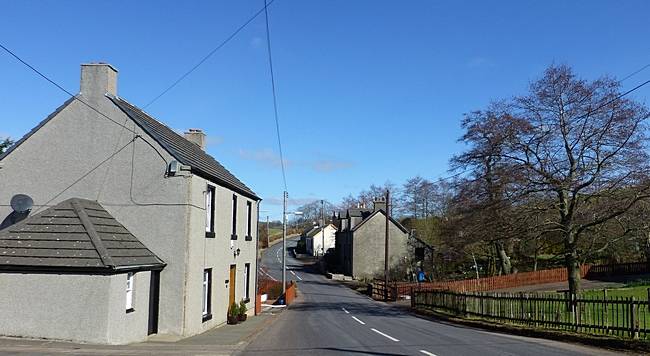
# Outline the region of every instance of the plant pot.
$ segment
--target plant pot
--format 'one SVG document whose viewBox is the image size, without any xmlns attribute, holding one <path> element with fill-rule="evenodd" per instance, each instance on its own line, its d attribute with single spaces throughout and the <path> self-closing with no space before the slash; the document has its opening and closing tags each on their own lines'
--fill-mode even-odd
<svg viewBox="0 0 650 356">
<path fill-rule="evenodd" d="M 227 319 L 227 324 L 229 324 L 233 325 L 238 323 L 239 321 L 238 317 L 236 316 L 228 316 Z"/>
<path fill-rule="evenodd" d="M 238 318 L 239 321 L 242 322 L 247 320 L 247 314 L 241 314 L 243 315 L 239 315 Z"/>
</svg>

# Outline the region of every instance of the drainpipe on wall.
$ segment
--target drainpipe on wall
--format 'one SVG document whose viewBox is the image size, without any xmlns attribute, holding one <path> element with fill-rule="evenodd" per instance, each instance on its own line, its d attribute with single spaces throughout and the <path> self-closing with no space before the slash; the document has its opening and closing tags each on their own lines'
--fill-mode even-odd
<svg viewBox="0 0 650 356">
<path fill-rule="evenodd" d="M 255 272 L 255 282 L 254 305 L 255 315 L 257 315 L 258 305 L 258 296 L 259 290 L 258 292 L 259 269 L 259 218 L 260 204 L 261 200 L 258 200 L 257 203 L 256 226 L 256 232 L 255 253 L 256 257 Z M 268 234 L 267 237 L 268 239 Z"/>
</svg>

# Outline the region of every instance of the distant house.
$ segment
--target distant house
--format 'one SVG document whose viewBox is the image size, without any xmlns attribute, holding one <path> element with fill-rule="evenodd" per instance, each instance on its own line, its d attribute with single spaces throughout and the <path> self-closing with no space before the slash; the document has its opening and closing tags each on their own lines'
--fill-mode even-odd
<svg viewBox="0 0 650 356">
<path fill-rule="evenodd" d="M 384 269 L 386 218 L 385 212 L 386 206 L 385 200 L 375 199 L 373 210 L 362 207 L 350 209 L 338 213 L 334 218 L 335 223 L 338 229 L 335 246 L 338 271 L 357 279 L 371 278 L 383 273 Z M 409 253 L 408 242 L 408 231 L 398 222 L 390 217 L 389 222 L 389 267 L 394 268 L 403 262 Z"/>
<path fill-rule="evenodd" d="M 335 240 L 337 228 L 333 224 L 329 224 L 323 228 L 319 227 L 315 227 L 306 232 L 303 233 L 305 240 L 306 252 L 308 255 L 317 256 L 324 254 L 329 248 L 335 248 Z M 323 240 L 324 239 L 325 247 L 323 250 Z"/>
<path fill-rule="evenodd" d="M 81 90 L 0 156 L 0 233 L 0 281 L 12 282 L 3 286 L 1 311 L 14 307 L 10 314 L 1 314 L 0 335 L 65 339 L 88 342 L 118 344 L 145 340 L 148 334 L 165 334 L 178 338 L 194 335 L 224 323 L 229 305 L 233 302 L 246 301 L 249 312 L 254 311 L 259 197 L 248 187 L 205 151 L 206 135 L 200 130 L 189 130 L 182 136 L 117 95 L 117 71 L 110 64 L 83 64 L 81 68 Z M 34 205 L 29 218 L 13 211 L 7 203 L 19 192 L 33 197 Z M 133 299 L 133 311 L 128 310 L 129 294 Z"/>
</svg>

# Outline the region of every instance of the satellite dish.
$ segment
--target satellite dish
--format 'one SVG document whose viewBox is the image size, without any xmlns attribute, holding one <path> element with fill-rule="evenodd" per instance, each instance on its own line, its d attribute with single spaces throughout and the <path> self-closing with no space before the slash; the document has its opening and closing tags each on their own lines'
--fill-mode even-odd
<svg viewBox="0 0 650 356">
<path fill-rule="evenodd" d="M 18 213 L 25 213 L 29 212 L 32 208 L 34 203 L 32 198 L 27 195 L 23 194 L 17 194 L 12 197 L 10 203 L 13 210 Z"/>
</svg>

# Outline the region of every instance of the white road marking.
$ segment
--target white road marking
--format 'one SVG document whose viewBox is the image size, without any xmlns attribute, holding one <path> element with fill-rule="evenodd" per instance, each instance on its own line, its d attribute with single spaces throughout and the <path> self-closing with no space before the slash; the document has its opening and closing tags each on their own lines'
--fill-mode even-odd
<svg viewBox="0 0 650 356">
<path fill-rule="evenodd" d="M 347 314 L 349 314 L 349 310 L 348 312 L 345 308 L 340 308 Z"/>
<path fill-rule="evenodd" d="M 428 356 L 438 356 L 434 354 L 425 350 L 418 350 L 422 353 Z"/>
<path fill-rule="evenodd" d="M 353 319 L 363 325 L 365 325 L 365 322 L 364 322 L 357 318 L 353 316 L 352 317 Z"/>
<path fill-rule="evenodd" d="M 378 330 L 373 328 L 371 328 L 371 330 L 391 340 L 395 342 L 399 342 L 399 340 Z"/>
<path fill-rule="evenodd" d="M 301 280 L 303 279 L 294 272 L 295 271 L 290 271 L 291 275 L 292 274 L 300 280 Z"/>
<path fill-rule="evenodd" d="M 262 269 L 259 270 L 264 274 L 265 274 L 271 278 L 272 280 L 277 281 L 278 281 L 277 279 L 267 272 Z"/>
</svg>

